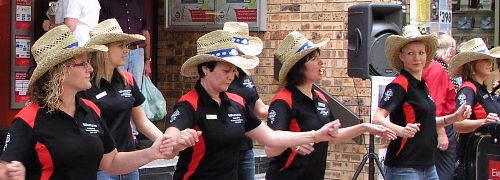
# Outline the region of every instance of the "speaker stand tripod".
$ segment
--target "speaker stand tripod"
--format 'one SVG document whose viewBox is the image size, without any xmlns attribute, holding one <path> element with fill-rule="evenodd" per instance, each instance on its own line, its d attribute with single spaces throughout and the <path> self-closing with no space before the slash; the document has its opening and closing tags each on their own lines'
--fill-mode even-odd
<svg viewBox="0 0 500 180">
<path fill-rule="evenodd" d="M 356 180 L 361 172 L 367 160 L 369 160 L 369 180 L 375 180 L 375 172 L 374 163 L 376 163 L 380 172 L 380 173 L 385 180 L 385 175 L 382 168 L 381 169 L 381 164 L 379 160 L 377 155 L 374 152 L 374 136 L 375 135 L 371 134 L 369 136 L 369 146 L 368 151 L 364 156 L 360 164 L 357 168 L 353 177 L 352 180 Z"/>
</svg>

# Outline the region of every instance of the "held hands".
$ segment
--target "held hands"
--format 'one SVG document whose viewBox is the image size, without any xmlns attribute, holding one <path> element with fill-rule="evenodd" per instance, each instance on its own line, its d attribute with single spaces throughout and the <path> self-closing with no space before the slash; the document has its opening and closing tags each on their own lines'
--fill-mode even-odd
<svg viewBox="0 0 500 180">
<path fill-rule="evenodd" d="M 397 138 L 396 133 L 390 129 L 385 127 L 381 125 L 375 124 L 364 123 L 367 128 L 367 131 L 372 134 L 380 136 L 382 139 L 393 140 Z"/>
<path fill-rule="evenodd" d="M 307 155 L 313 152 L 314 150 L 314 146 L 313 148 L 314 143 L 307 143 L 309 144 L 305 144 L 293 147 L 293 149 L 292 150 L 296 152 L 296 153 L 305 156 L 303 155 Z"/>
<path fill-rule="evenodd" d="M 341 125 L 339 120 L 336 120 L 326 124 L 316 132 L 314 131 L 312 131 L 312 135 L 315 142 L 316 143 L 318 142 L 329 141 L 334 137 L 338 135 L 338 132 Z"/>
<path fill-rule="evenodd" d="M 472 113 L 472 110 L 470 105 L 466 105 L 466 103 L 463 103 L 456 111 L 453 115 L 450 122 L 448 119 L 444 119 L 446 120 L 446 123 L 453 123 L 465 120 L 465 119 L 469 118 Z"/>
<path fill-rule="evenodd" d="M 166 158 L 172 155 L 173 153 L 173 149 L 175 145 L 176 142 L 173 139 L 173 138 L 167 135 L 163 134 L 163 135 L 157 138 L 149 149 L 149 150 L 153 152 L 154 156 L 155 159 L 159 159 Z"/>
<path fill-rule="evenodd" d="M 0 178 L 4 178 L 7 180 L 24 180 L 25 178 L 26 169 L 25 168 L 21 162 L 17 161 L 16 161 L 9 162 L 1 162 L 0 165 Z"/>
<path fill-rule="evenodd" d="M 197 131 L 192 129 L 185 129 L 181 131 L 177 140 L 177 145 L 176 143 L 175 150 L 177 151 L 181 151 L 189 147 L 194 146 L 195 143 L 199 141 L 199 137 L 202 133 L 201 131 Z"/>
</svg>

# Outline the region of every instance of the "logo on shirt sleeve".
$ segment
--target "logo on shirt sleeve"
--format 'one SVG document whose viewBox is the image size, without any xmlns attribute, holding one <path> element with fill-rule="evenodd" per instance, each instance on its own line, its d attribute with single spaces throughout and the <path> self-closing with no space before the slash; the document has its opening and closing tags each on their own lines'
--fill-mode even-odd
<svg viewBox="0 0 500 180">
<path fill-rule="evenodd" d="M 318 105 L 317 110 L 322 116 L 327 117 L 329 113 L 329 109 L 325 106 L 327 105 L 321 102 L 318 102 Z"/>
<path fill-rule="evenodd" d="M 7 148 L 8 144 L 10 141 L 10 133 L 8 133 L 6 137 L 5 144 L 3 148 L 3 150 L 4 152 Z"/>
<path fill-rule="evenodd" d="M 275 110 L 273 108 L 268 114 L 268 119 L 270 124 L 273 124 L 276 116 L 277 114 Z"/>
<path fill-rule="evenodd" d="M 249 78 L 248 78 L 243 81 L 243 85 L 248 88 L 253 88 L 254 87 L 254 83 L 253 85 L 252 80 L 251 82 Z"/>
<path fill-rule="evenodd" d="M 388 89 L 384 94 L 384 98 L 383 99 L 384 101 L 388 101 L 393 95 L 393 93 L 392 89 Z"/>
<path fill-rule="evenodd" d="M 466 101 L 466 95 L 462 93 L 460 93 L 457 98 L 459 100 L 459 104 L 461 105 L 465 103 Z"/>
<path fill-rule="evenodd" d="M 172 123 L 176 120 L 178 115 L 180 115 L 180 113 L 178 109 L 176 109 L 171 116 L 171 117 L 169 122 Z"/>
</svg>

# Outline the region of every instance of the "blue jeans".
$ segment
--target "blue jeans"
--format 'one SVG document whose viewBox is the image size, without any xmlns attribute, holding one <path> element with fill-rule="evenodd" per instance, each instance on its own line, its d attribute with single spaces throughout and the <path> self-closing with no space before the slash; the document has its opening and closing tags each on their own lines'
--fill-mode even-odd
<svg viewBox="0 0 500 180">
<path fill-rule="evenodd" d="M 435 166 L 433 164 L 431 167 L 421 168 L 409 168 L 391 167 L 386 165 L 384 168 L 386 179 L 387 180 L 439 180 L 436 170 Z"/>
<path fill-rule="evenodd" d="M 255 174 L 255 166 L 253 149 L 249 149 L 251 150 L 240 150 L 239 156 L 238 175 L 238 180 L 254 180 Z"/>
<path fill-rule="evenodd" d="M 101 170 L 98 170 L 97 175 L 97 180 L 139 180 L 139 174 L 138 170 L 132 172 L 127 174 L 119 175 L 113 175 L 108 173 Z"/>
<path fill-rule="evenodd" d="M 125 65 L 119 68 L 122 70 L 130 72 L 133 76 L 134 80 L 137 85 L 139 90 L 141 90 L 142 81 L 142 77 L 144 70 L 144 49 L 142 48 L 136 48 L 138 49 L 130 50 L 128 53 L 125 59 Z M 131 121 L 131 127 L 134 138 L 139 134 L 133 121 Z"/>
</svg>

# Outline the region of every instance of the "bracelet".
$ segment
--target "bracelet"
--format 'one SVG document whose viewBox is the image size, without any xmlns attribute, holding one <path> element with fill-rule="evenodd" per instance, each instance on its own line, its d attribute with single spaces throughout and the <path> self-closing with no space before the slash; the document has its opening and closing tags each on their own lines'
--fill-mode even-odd
<svg viewBox="0 0 500 180">
<path fill-rule="evenodd" d="M 311 137 L 314 143 L 318 143 L 317 138 L 315 134 L 315 132 L 317 131 L 314 130 L 310 131 L 311 135 Z"/>
<path fill-rule="evenodd" d="M 146 58 L 144 59 L 150 62 L 152 61 L 152 58 Z"/>
</svg>

